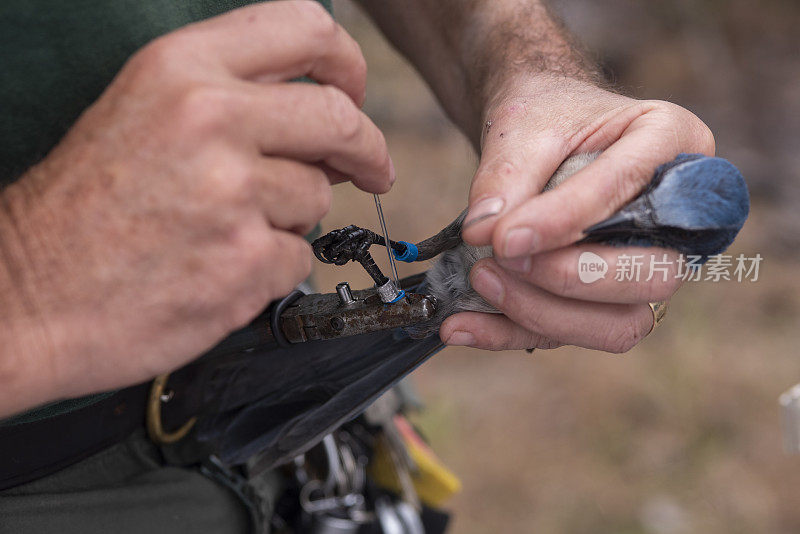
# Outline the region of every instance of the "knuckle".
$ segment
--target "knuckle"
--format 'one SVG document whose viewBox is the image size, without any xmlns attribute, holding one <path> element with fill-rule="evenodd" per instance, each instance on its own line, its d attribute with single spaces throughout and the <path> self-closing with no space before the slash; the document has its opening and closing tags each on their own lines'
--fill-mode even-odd
<svg viewBox="0 0 800 534">
<path fill-rule="evenodd" d="M 653 99 L 642 102 L 642 105 L 646 105 L 649 106 L 649 109 L 655 111 L 665 111 L 671 113 L 680 107 L 668 101 L 656 99 Z"/>
<path fill-rule="evenodd" d="M 301 0 L 294 3 L 294 6 L 299 16 L 305 20 L 309 26 L 310 32 L 310 37 L 327 41 L 333 38 L 338 32 L 338 25 L 336 22 L 320 3 L 312 0 Z"/>
<path fill-rule="evenodd" d="M 680 117 L 687 112 L 685 109 L 678 105 L 668 101 L 658 99 L 643 101 L 641 104 L 648 113 L 654 113 L 660 116 L 666 117 L 666 120 L 677 122 L 681 120 Z"/>
<path fill-rule="evenodd" d="M 219 134 L 229 123 L 234 105 L 233 96 L 228 90 L 222 88 L 204 85 L 199 85 L 186 90 L 179 98 L 174 110 L 174 123 L 182 135 L 190 136 L 195 139 Z"/>
<path fill-rule="evenodd" d="M 233 263 L 238 266 L 238 272 L 247 275 L 257 272 L 263 268 L 267 255 L 261 245 L 262 239 L 262 232 L 255 228 L 244 227 L 239 229 L 232 238 L 233 254 Z"/>
<path fill-rule="evenodd" d="M 715 153 L 716 142 L 713 133 L 707 125 L 692 112 L 674 103 L 660 100 L 647 101 L 651 111 L 656 112 L 663 120 L 664 127 L 675 133 L 676 138 L 681 138 L 690 145 L 686 147 L 678 147 L 678 149 L 690 150 L 712 155 Z M 688 132 L 688 137 L 681 136 L 678 132 Z"/>
<path fill-rule="evenodd" d="M 218 158 L 215 163 L 207 166 L 204 177 L 205 183 L 209 190 L 208 197 L 216 202 L 229 202 L 248 201 L 252 198 L 255 188 L 255 180 L 251 166 L 234 158 Z"/>
<path fill-rule="evenodd" d="M 149 73 L 165 71 L 174 66 L 176 61 L 181 59 L 182 54 L 185 47 L 185 38 L 178 32 L 174 32 L 155 39 L 140 49 L 131 59 L 130 65 L 143 72 Z"/>
<path fill-rule="evenodd" d="M 361 131 L 361 117 L 360 112 L 346 94 L 338 88 L 331 86 L 327 86 L 322 89 L 325 91 L 325 104 L 329 117 L 330 124 L 333 129 L 336 136 L 340 139 L 347 142 L 351 142 L 357 138 Z"/>
<path fill-rule="evenodd" d="M 556 289 L 560 295 L 569 295 L 574 292 L 576 284 L 575 273 L 573 268 L 564 262 L 560 262 L 555 268 L 554 278 L 556 287 Z"/>
<path fill-rule="evenodd" d="M 516 162 L 510 158 L 504 157 L 496 159 L 478 171 L 478 176 L 489 182 L 499 179 L 505 181 L 512 180 L 521 175 L 520 168 Z"/>
</svg>

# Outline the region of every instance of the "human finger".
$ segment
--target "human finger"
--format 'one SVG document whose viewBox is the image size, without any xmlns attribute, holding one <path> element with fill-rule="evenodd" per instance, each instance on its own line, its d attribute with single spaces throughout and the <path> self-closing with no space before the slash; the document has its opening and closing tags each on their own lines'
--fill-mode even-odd
<svg viewBox="0 0 800 534">
<path fill-rule="evenodd" d="M 366 81 L 366 64 L 358 44 L 330 15 L 318 2 L 303 0 L 299 1 L 279 1 L 246 6 L 186 27 L 162 38 L 159 42 L 168 54 L 176 42 L 183 43 L 195 53 L 203 55 L 202 60 L 214 60 L 237 77 L 270 82 L 286 81 L 305 76 L 324 84 L 336 86 L 348 95 L 359 106 L 363 105 Z"/>
<path fill-rule="evenodd" d="M 620 247 L 593 244 L 571 246 L 526 257 L 496 260 L 500 266 L 514 273 L 518 278 L 556 295 L 573 299 L 612 303 L 638 303 L 668 300 L 682 284 L 681 272 L 687 269 L 678 252 L 664 248 Z"/>
<path fill-rule="evenodd" d="M 329 178 L 324 171 L 317 166 L 282 158 L 269 157 L 261 160 L 256 164 L 255 179 L 257 183 L 255 199 L 264 213 L 271 226 L 303 235 L 307 234 L 330 210 L 332 194 Z"/>
<path fill-rule="evenodd" d="M 503 315 L 472 312 L 462 312 L 449 317 L 442 325 L 440 332 L 440 338 L 449 346 L 468 346 L 493 351 L 536 348 L 549 349 L 560 347 L 562 343 L 526 329 L 512 321 Z"/>
<path fill-rule="evenodd" d="M 513 321 L 526 329 L 567 344 L 612 352 L 625 352 L 637 344 L 652 329 L 652 314 L 648 304 L 614 304 L 583 301 L 555 295 L 506 273 L 490 258 L 477 263 L 471 272 L 470 279 L 473 288 L 489 302 Z"/>
<path fill-rule="evenodd" d="M 293 233 L 277 230 L 273 230 L 269 235 L 265 247 L 277 252 L 270 255 L 266 267 L 270 275 L 267 281 L 271 295 L 275 298 L 286 295 L 311 274 L 313 256 L 311 246 L 303 237 Z"/>
<path fill-rule="evenodd" d="M 619 139 L 613 143 L 593 162 L 553 190 L 528 200 L 498 220 L 492 239 L 496 256 L 508 258 L 518 257 L 566 246 L 580 239 L 585 229 L 609 216 L 638 195 L 649 182 L 657 166 L 672 160 L 681 152 L 693 152 L 714 155 L 713 139 L 707 127 L 688 111 L 666 102 L 644 102 L 630 109 L 629 113 L 639 113 L 634 119 L 624 116 L 617 119 L 631 121 Z"/>
<path fill-rule="evenodd" d="M 389 190 L 396 176 L 383 133 L 341 90 L 331 86 L 319 86 L 308 84 L 287 83 L 270 85 L 253 90 L 240 110 L 240 127 L 249 129 L 261 153 L 315 163 L 322 163 L 348 177 L 360 189 L 374 193 L 384 193 Z"/>
<path fill-rule="evenodd" d="M 482 151 L 480 164 L 473 178 L 469 198 L 469 210 L 463 224 L 463 237 L 466 242 L 475 246 L 490 244 L 494 227 L 500 215 L 511 212 L 514 208 L 540 192 L 561 161 L 560 144 L 554 141 L 549 143 L 546 139 L 531 138 L 529 132 L 523 128 L 508 128 L 503 132 L 495 132 L 488 136 Z M 497 124 L 495 128 L 504 129 L 502 124 Z"/>
</svg>

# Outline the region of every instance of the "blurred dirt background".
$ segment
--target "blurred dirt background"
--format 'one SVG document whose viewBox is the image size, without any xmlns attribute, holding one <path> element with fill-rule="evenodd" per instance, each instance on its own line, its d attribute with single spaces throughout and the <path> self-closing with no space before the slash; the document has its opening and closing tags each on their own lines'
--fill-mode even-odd
<svg viewBox="0 0 800 534">
<path fill-rule="evenodd" d="M 694 111 L 715 130 L 719 153 L 742 168 L 753 193 L 753 214 L 730 253 L 765 256 L 758 282 L 689 283 L 674 297 L 666 324 L 625 357 L 569 348 L 551 351 L 494 353 L 454 348 L 444 350 L 413 375 L 429 408 L 417 419 L 441 457 L 461 477 L 465 489 L 449 503 L 456 517 L 452 532 L 670 534 L 697 533 L 800 533 L 800 457 L 783 454 L 777 396 L 800 379 L 800 254 L 800 6 L 795 0 L 604 0 L 557 0 L 553 5 L 600 60 L 611 80 L 636 97 L 669 99 Z M 385 132 L 400 179 L 383 201 L 393 237 L 413 241 L 430 236 L 464 208 L 476 157 L 462 136 L 448 123 L 424 84 L 349 1 L 337 0 L 336 16 L 359 40 L 371 69 L 366 110 Z M 352 224 L 378 228 L 372 197 L 344 185 L 336 188 L 333 210 L 323 223 L 326 230 Z M 335 282 L 346 279 L 358 288 L 370 283 L 360 268 L 337 269 L 320 265 L 316 273 L 320 288 L 331 291 Z M 420 269 L 401 265 L 404 275 Z"/>
</svg>

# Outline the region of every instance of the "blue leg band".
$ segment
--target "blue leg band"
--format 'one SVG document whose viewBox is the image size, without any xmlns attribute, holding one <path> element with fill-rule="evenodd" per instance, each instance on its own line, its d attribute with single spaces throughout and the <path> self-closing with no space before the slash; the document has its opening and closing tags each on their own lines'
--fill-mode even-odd
<svg viewBox="0 0 800 534">
<path fill-rule="evenodd" d="M 406 295 L 405 291 L 404 290 L 400 290 L 398 296 L 392 301 L 387 304 L 393 304 L 398 302 L 403 299 Z"/>
<path fill-rule="evenodd" d="M 409 263 L 415 262 L 418 257 L 419 253 L 417 246 L 411 243 L 403 241 L 398 241 L 405 246 L 405 250 L 402 254 L 398 254 L 393 248 L 392 252 L 396 260 Z"/>
</svg>

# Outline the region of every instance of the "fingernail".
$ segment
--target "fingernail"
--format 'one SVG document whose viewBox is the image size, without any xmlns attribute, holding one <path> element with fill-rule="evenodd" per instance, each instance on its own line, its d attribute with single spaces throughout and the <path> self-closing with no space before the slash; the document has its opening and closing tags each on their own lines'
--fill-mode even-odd
<svg viewBox="0 0 800 534">
<path fill-rule="evenodd" d="M 515 272 L 526 274 L 530 271 L 531 265 L 531 256 L 525 256 L 521 257 L 508 259 L 498 258 L 498 262 L 502 267 Z"/>
<path fill-rule="evenodd" d="M 504 199 L 497 197 L 491 197 L 482 200 L 473 205 L 469 210 L 467 215 L 462 225 L 463 228 L 500 213 L 504 206 Z"/>
<path fill-rule="evenodd" d="M 475 344 L 475 340 L 474 336 L 470 333 L 465 331 L 454 331 L 448 338 L 445 343 L 449 346 L 470 346 Z"/>
<path fill-rule="evenodd" d="M 503 256 L 507 258 L 512 258 L 529 255 L 533 253 L 538 243 L 536 234 L 531 228 L 521 227 L 512 229 L 506 233 L 504 252 Z"/>
<path fill-rule="evenodd" d="M 502 303 L 504 292 L 503 284 L 498 276 L 487 267 L 479 269 L 473 278 L 472 283 L 475 290 L 480 294 L 493 303 L 498 304 Z"/>
</svg>

